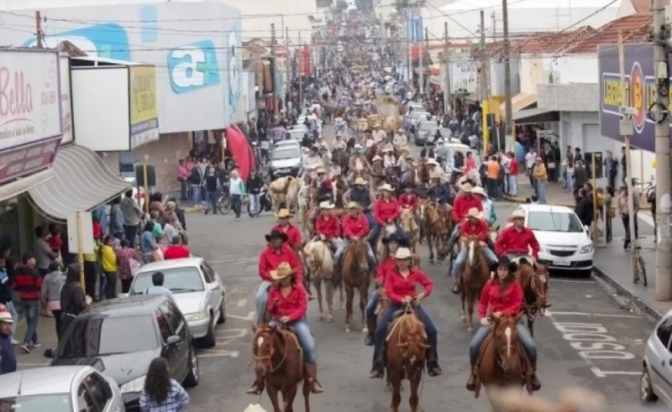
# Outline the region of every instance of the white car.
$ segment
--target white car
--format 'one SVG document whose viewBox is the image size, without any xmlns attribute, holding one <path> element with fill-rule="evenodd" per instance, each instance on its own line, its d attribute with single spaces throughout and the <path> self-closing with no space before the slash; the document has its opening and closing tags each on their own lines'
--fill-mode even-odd
<svg viewBox="0 0 672 412">
<path fill-rule="evenodd" d="M 652 403 L 660 399 L 668 408 L 672 408 L 672 351 L 671 347 L 672 337 L 672 311 L 669 311 L 660 321 L 656 326 L 647 341 L 643 362 L 643 369 L 640 381 L 640 399 L 643 404 Z"/>
<path fill-rule="evenodd" d="M 0 376 L 0 411 L 41 412 L 77 412 L 81 411 L 124 412 L 125 408 L 120 389 L 116 382 L 106 377 L 91 366 L 57 366 L 22 370 Z"/>
<path fill-rule="evenodd" d="M 175 302 L 187 321 L 191 335 L 206 347 L 214 347 L 216 343 L 215 334 L 216 324 L 224 323 L 226 319 L 225 298 L 226 291 L 219 276 L 203 258 L 197 257 L 174 259 L 150 263 L 139 268 L 132 282 L 129 295 L 132 296 L 145 294 L 148 288 L 153 287 L 152 275 L 157 272 L 162 272 L 164 276 L 164 282 L 163 286 L 171 291 Z"/>
<path fill-rule="evenodd" d="M 583 276 L 589 276 L 592 270 L 594 250 L 593 243 L 586 230 L 572 209 L 562 206 L 531 204 L 526 204 L 519 207 L 526 213 L 525 226 L 533 231 L 540 245 L 539 260 L 549 262 L 549 270 L 572 272 L 578 272 Z"/>
</svg>

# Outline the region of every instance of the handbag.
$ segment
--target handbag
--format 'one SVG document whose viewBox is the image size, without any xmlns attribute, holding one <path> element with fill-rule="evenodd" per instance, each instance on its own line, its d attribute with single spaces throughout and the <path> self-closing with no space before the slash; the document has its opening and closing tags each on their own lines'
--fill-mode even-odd
<svg viewBox="0 0 672 412">
<path fill-rule="evenodd" d="M 556 167 L 556 166 L 555 162 L 548 162 L 548 168 L 551 169 L 555 169 Z"/>
</svg>

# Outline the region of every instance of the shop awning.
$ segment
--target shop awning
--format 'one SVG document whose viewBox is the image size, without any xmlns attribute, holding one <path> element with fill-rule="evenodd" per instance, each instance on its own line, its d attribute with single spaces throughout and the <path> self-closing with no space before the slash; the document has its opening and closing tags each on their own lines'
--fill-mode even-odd
<svg viewBox="0 0 672 412">
<path fill-rule="evenodd" d="M 15 197 L 19 194 L 24 193 L 37 186 L 54 178 L 55 174 L 52 168 L 46 169 L 28 176 L 19 178 L 13 181 L 0 186 L 0 201 L 4 201 Z"/>
<path fill-rule="evenodd" d="M 55 175 L 53 179 L 30 189 L 29 194 L 35 206 L 47 216 L 61 220 L 66 220 L 68 216 L 78 211 L 89 211 L 101 204 L 107 202 L 130 188 L 132 184 L 113 174 L 106 166 L 96 153 L 82 146 L 75 145 L 61 149 L 58 153 L 52 169 Z"/>
<path fill-rule="evenodd" d="M 513 114 L 513 120 L 516 125 L 527 124 L 539 123 L 554 122 L 558 122 L 560 119 L 558 111 L 554 111 L 541 109 L 537 108 L 533 108 L 529 109 L 525 109 Z"/>
<path fill-rule="evenodd" d="M 533 94 L 529 94 L 519 93 L 511 98 L 512 106 L 512 111 L 514 114 L 522 110 L 532 107 L 536 107 L 537 101 L 537 95 Z M 504 115 L 506 108 L 505 101 L 500 106 L 501 113 Z"/>
</svg>

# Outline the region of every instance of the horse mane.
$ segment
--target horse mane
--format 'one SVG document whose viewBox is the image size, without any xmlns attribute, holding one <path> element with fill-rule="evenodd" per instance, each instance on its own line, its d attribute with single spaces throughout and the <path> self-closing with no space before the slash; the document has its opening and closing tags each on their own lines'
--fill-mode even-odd
<svg viewBox="0 0 672 412">
<path fill-rule="evenodd" d="M 398 346 L 410 355 L 416 355 L 423 353 L 428 348 L 427 341 L 427 336 L 423 324 L 415 314 L 404 314 L 399 318 L 396 332 L 398 336 L 395 340 Z"/>
<path fill-rule="evenodd" d="M 343 257 L 343 268 L 348 268 L 356 261 L 361 259 L 365 259 L 368 251 L 366 243 L 362 241 L 352 243 L 348 246 L 344 252 Z"/>
<path fill-rule="evenodd" d="M 521 262 L 518 267 L 517 273 L 516 274 L 524 290 L 531 282 L 535 274 L 535 270 L 533 266 L 527 262 Z"/>
</svg>

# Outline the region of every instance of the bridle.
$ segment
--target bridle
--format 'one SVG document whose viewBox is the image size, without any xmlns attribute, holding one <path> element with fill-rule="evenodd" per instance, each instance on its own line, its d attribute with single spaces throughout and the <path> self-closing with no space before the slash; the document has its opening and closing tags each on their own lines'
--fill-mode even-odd
<svg viewBox="0 0 672 412">
<path fill-rule="evenodd" d="M 288 345 L 285 344 L 285 349 L 281 360 L 275 368 L 273 367 L 272 358 L 275 353 L 275 351 L 273 346 L 274 338 L 272 333 L 270 334 L 271 338 L 269 339 L 270 343 L 270 351 L 268 355 L 261 356 L 257 355 L 253 352 L 253 357 L 255 362 L 268 360 L 269 366 L 270 364 L 270 369 L 269 373 L 274 373 L 279 370 L 284 363 L 286 359 L 288 351 Z M 259 349 L 259 347 L 256 348 Z"/>
</svg>

